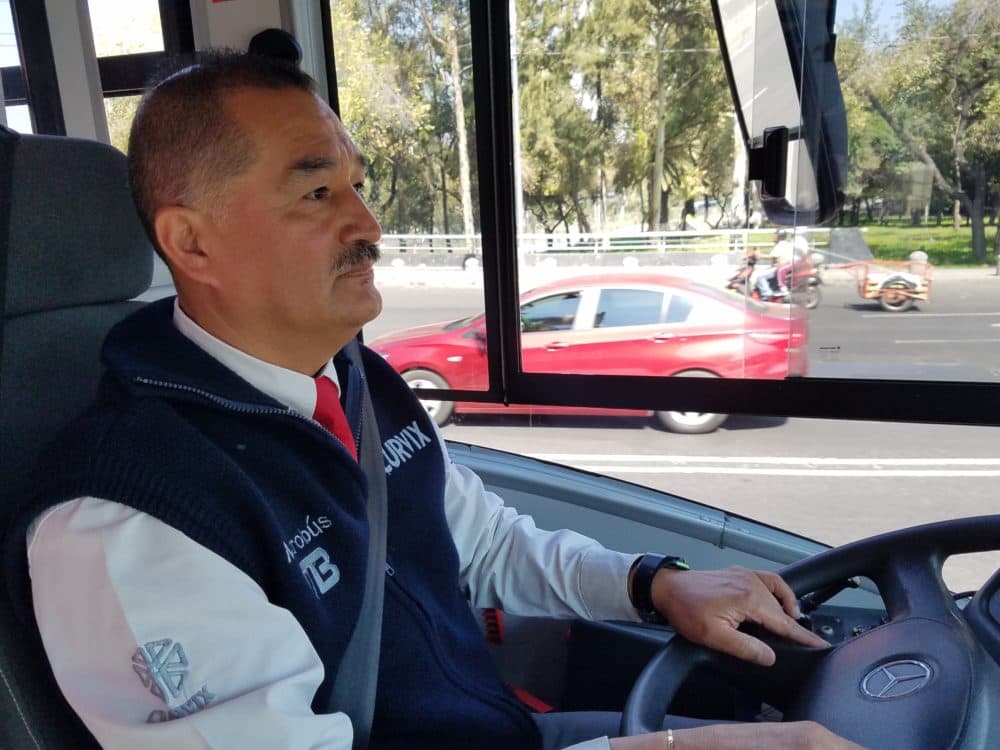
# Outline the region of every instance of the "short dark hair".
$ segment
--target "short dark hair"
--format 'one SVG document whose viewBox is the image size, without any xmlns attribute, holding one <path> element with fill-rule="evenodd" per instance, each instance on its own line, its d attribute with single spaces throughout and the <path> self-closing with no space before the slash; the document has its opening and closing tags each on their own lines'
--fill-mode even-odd
<svg viewBox="0 0 1000 750">
<path fill-rule="evenodd" d="M 208 50 L 183 58 L 173 59 L 147 90 L 139 106 L 131 127 L 128 152 L 130 189 L 141 220 L 156 250 L 163 256 L 155 235 L 154 221 L 157 211 L 165 205 L 186 204 L 207 198 L 227 180 L 242 173 L 256 161 L 256 151 L 251 136 L 224 108 L 224 92 L 240 88 L 258 88 L 276 90 L 290 88 L 315 92 L 315 81 L 293 64 L 279 59 L 227 50 Z"/>
</svg>

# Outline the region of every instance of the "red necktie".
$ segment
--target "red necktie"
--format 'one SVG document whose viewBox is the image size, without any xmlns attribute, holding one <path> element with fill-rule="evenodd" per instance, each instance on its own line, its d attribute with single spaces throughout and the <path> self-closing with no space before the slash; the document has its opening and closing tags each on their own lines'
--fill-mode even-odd
<svg viewBox="0 0 1000 750">
<path fill-rule="evenodd" d="M 329 377 L 321 376 L 314 379 L 316 386 L 316 405 L 313 418 L 337 438 L 357 461 L 357 450 L 353 435 L 340 401 L 337 387 Z"/>
</svg>

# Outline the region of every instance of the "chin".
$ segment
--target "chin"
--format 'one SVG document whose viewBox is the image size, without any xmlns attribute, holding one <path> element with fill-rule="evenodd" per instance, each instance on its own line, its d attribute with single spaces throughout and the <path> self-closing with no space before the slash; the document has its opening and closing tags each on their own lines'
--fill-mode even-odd
<svg viewBox="0 0 1000 750">
<path fill-rule="evenodd" d="M 381 314 L 383 304 L 380 292 L 372 285 L 366 288 L 364 296 L 358 303 L 354 310 L 355 321 L 359 329 L 376 318 Z"/>
</svg>

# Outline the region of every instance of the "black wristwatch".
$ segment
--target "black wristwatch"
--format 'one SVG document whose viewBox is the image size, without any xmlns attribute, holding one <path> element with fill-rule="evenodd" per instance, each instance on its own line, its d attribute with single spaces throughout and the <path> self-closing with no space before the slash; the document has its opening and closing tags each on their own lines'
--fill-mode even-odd
<svg viewBox="0 0 1000 750">
<path fill-rule="evenodd" d="M 653 604 L 651 587 L 656 572 L 663 568 L 671 568 L 677 570 L 690 570 L 689 566 L 683 558 L 676 556 L 667 556 L 655 554 L 643 554 L 633 565 L 633 570 L 629 592 L 629 599 L 638 612 L 643 621 L 652 623 L 665 624 L 666 620 L 658 613 Z"/>
</svg>

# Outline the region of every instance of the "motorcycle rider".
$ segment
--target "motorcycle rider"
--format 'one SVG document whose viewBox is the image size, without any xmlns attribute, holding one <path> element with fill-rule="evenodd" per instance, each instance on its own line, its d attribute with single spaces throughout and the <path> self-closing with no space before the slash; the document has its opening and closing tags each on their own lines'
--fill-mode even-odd
<svg viewBox="0 0 1000 750">
<path fill-rule="evenodd" d="M 751 247 L 748 251 L 743 264 L 739 271 L 728 280 L 727 285 L 727 289 L 741 289 L 744 282 L 748 282 L 754 271 L 758 258 L 756 248 Z"/>
<path fill-rule="evenodd" d="M 805 262 L 808 256 L 809 248 L 808 242 L 803 236 L 785 229 L 779 229 L 775 236 L 776 243 L 770 254 L 773 264 L 771 269 L 760 274 L 756 281 L 756 289 L 761 299 L 776 298 L 787 298 L 790 286 L 789 282 L 795 262 Z"/>
</svg>

